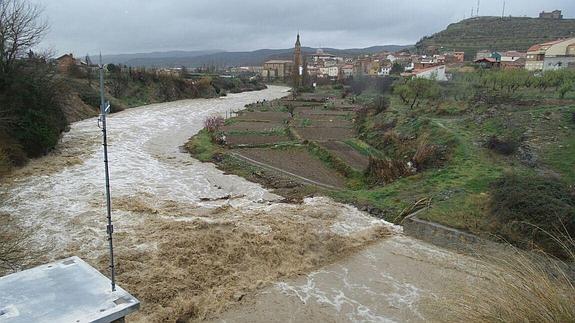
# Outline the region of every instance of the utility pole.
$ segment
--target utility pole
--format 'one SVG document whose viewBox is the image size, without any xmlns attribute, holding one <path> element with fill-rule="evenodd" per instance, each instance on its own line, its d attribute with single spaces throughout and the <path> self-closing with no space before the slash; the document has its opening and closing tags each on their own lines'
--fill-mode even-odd
<svg viewBox="0 0 575 323">
<path fill-rule="evenodd" d="M 505 14 L 505 10 L 506 4 L 505 0 L 503 2 L 502 19 L 503 17 L 504 19 Z"/>
<path fill-rule="evenodd" d="M 98 124 L 102 131 L 103 137 L 104 162 L 105 166 L 105 182 L 106 198 L 107 224 L 106 231 L 108 236 L 110 260 L 110 265 L 109 265 L 111 277 L 111 283 L 112 291 L 116 291 L 115 282 L 115 268 L 113 246 L 113 229 L 111 211 L 111 201 L 110 186 L 109 169 L 107 145 L 107 139 L 106 116 L 110 111 L 110 106 L 109 102 L 105 101 L 104 90 L 104 68 L 101 53 L 100 55 L 100 62 L 99 66 L 100 78 L 100 97 L 101 101 L 100 110 L 100 116 L 98 122 Z"/>
</svg>

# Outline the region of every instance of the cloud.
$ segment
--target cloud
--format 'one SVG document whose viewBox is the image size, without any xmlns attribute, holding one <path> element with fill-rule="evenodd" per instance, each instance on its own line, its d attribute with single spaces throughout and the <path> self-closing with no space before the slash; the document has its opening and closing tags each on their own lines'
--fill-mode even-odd
<svg viewBox="0 0 575 323">
<path fill-rule="evenodd" d="M 424 36 L 440 31 L 448 25 L 470 15 L 472 7 L 476 6 L 476 0 L 359 0 L 348 1 L 314 0 L 271 1 L 267 0 L 138 0 L 34 0 L 45 8 L 45 14 L 51 25 L 51 30 L 43 45 L 59 53 L 72 52 L 81 55 L 88 53 L 127 53 L 172 50 L 201 50 L 210 49 L 235 50 L 250 50 L 262 48 L 287 48 L 293 45 L 295 34 L 300 30 L 303 46 L 347 48 L 389 44 L 412 44 Z M 575 3 L 571 0 L 549 0 L 544 3 L 527 3 L 523 0 L 507 0 L 507 14 L 518 16 L 535 16 L 542 10 L 563 9 L 567 16 L 575 12 Z M 481 0 L 480 15 L 501 15 L 503 0 Z"/>
</svg>

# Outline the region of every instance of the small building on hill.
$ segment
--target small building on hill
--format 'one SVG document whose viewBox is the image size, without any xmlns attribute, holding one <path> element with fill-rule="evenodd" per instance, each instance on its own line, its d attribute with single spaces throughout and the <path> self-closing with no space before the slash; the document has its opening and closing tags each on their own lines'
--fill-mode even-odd
<svg viewBox="0 0 575 323">
<path fill-rule="evenodd" d="M 55 60 L 57 65 L 58 71 L 61 73 L 68 73 L 71 69 L 72 67 L 76 65 L 80 65 L 82 63 L 78 61 L 80 60 L 75 59 L 72 53 L 68 54 L 66 54 L 59 57 Z"/>
<path fill-rule="evenodd" d="M 562 11 L 560 10 L 555 10 L 551 12 L 546 12 L 544 11 L 539 14 L 539 18 L 544 19 L 554 19 L 559 20 L 563 19 Z"/>
</svg>

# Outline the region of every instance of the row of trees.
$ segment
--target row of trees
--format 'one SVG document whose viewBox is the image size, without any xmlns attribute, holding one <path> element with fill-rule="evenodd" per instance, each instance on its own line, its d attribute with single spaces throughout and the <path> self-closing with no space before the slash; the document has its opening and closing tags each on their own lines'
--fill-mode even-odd
<svg viewBox="0 0 575 323">
<path fill-rule="evenodd" d="M 575 71 L 566 69 L 561 70 L 548 71 L 541 73 L 535 73 L 524 70 L 482 70 L 477 73 L 469 73 L 464 78 L 465 81 L 496 91 L 505 91 L 510 94 L 515 93 L 518 89 L 525 88 L 536 89 L 542 91 L 546 91 L 552 89 L 559 94 L 562 99 L 571 91 L 575 91 Z"/>
</svg>

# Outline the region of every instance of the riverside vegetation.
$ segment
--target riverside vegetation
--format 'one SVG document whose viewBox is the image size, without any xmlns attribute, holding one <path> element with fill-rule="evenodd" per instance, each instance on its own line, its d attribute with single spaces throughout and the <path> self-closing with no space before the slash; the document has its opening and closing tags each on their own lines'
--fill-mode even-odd
<svg viewBox="0 0 575 323">
<path fill-rule="evenodd" d="M 269 185 L 288 198 L 320 193 L 357 206 L 389 221 L 400 223 L 406 215 L 423 207 L 432 206 L 419 217 L 491 239 L 508 241 L 524 248 L 535 248 L 560 256 L 565 256 L 564 248 L 547 233 L 567 231 L 572 237 L 575 232 L 575 170 L 573 166 L 575 162 L 575 73 L 571 71 L 548 72 L 543 75 L 534 75 L 525 71 L 496 71 L 478 70 L 470 73 L 455 73 L 453 82 L 445 83 L 419 79 L 391 79 L 384 81 L 355 80 L 348 84 L 319 87 L 313 95 L 304 93 L 294 101 L 287 99 L 248 106 L 246 111 L 232 119 L 216 121 L 190 140 L 187 146 L 195 157 L 204 161 L 215 161 L 226 170 Z M 312 185 L 288 174 L 293 174 L 327 185 Z"/>
<path fill-rule="evenodd" d="M 0 121 L 3 125 L 0 129 L 0 174 L 7 173 L 10 169 L 23 165 L 28 159 L 41 156 L 55 147 L 59 140 L 61 133 L 65 131 L 71 122 L 98 115 L 100 102 L 97 69 L 75 66 L 65 73 L 59 72 L 55 65 L 45 56 L 30 53 L 27 58 L 15 61 L 12 68 L 0 76 Z M 177 75 L 163 75 L 156 72 L 108 64 L 106 68 L 106 97 L 110 100 L 112 113 L 147 104 L 194 98 L 209 98 L 224 95 L 229 92 L 237 92 L 264 89 L 265 85 L 256 80 L 252 80 L 236 78 L 228 79 L 215 76 L 206 76 L 193 81 Z"/>
</svg>

